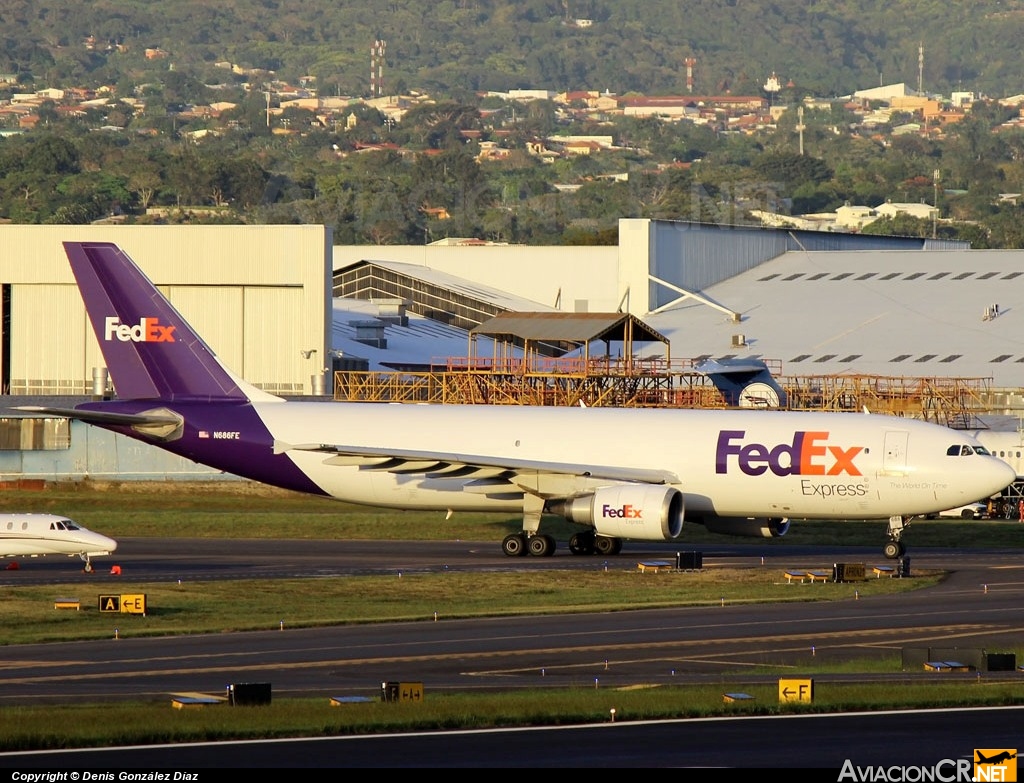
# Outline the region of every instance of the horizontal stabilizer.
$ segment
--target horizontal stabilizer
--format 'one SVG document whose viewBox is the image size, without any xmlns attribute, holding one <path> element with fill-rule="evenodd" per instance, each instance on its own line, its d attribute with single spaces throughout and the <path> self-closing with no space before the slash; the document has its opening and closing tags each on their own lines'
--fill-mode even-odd
<svg viewBox="0 0 1024 783">
<path fill-rule="evenodd" d="M 24 412 L 46 414 L 79 420 L 93 424 L 99 424 L 133 426 L 176 425 L 181 424 L 181 418 L 170 413 L 164 414 L 152 414 L 148 413 L 132 414 L 126 414 L 75 409 L 71 408 L 57 408 L 38 406 L 20 406 L 12 409 Z"/>
</svg>

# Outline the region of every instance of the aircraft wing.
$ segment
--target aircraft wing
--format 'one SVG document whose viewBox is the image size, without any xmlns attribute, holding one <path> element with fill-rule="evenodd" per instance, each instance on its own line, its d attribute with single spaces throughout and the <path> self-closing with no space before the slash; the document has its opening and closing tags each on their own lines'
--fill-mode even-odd
<svg viewBox="0 0 1024 783">
<path fill-rule="evenodd" d="M 372 448 L 325 444 L 287 444 L 278 442 L 275 446 L 275 452 L 297 451 L 318 452 L 330 455 L 324 460 L 328 464 L 353 466 L 398 473 L 425 474 L 432 478 L 465 477 L 504 477 L 510 480 L 517 475 L 553 475 L 606 481 L 657 484 L 678 484 L 680 477 L 669 471 L 615 466 L 508 459 L 485 455 L 460 454 L 412 450 Z"/>
<path fill-rule="evenodd" d="M 165 414 L 149 412 L 134 414 L 125 414 L 84 410 L 69 408 L 56 408 L 40 406 L 20 406 L 12 409 L 18 411 L 47 414 L 80 420 L 87 423 L 132 426 L 177 425 L 181 424 L 181 418 L 169 412 Z"/>
</svg>

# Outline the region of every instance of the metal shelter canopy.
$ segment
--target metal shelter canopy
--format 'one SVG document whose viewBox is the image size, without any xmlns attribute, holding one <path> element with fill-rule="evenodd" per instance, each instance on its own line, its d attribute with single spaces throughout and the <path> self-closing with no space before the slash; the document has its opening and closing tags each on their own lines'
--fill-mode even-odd
<svg viewBox="0 0 1024 783">
<path fill-rule="evenodd" d="M 633 345 L 638 342 L 662 342 L 665 346 L 665 362 L 670 359 L 670 344 L 667 338 L 631 314 L 622 313 L 514 312 L 507 312 L 498 315 L 471 329 L 469 333 L 469 355 L 471 361 L 476 359 L 476 339 L 481 336 L 492 338 L 496 358 L 510 359 L 513 347 L 521 348 L 528 363 L 535 356 L 558 357 L 578 351 L 581 359 L 590 361 L 590 343 L 597 341 L 605 342 L 604 359 L 611 359 L 612 343 L 622 343 L 621 355 L 614 358 L 628 366 L 633 364 Z"/>
</svg>

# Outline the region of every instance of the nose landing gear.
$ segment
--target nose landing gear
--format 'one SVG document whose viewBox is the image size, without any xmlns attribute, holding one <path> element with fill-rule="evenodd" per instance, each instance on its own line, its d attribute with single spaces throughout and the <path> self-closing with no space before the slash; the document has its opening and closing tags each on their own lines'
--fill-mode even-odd
<svg viewBox="0 0 1024 783">
<path fill-rule="evenodd" d="M 888 529 L 888 534 L 889 540 L 885 545 L 883 551 L 886 558 L 894 560 L 903 557 L 907 549 L 901 539 L 903 532 L 910 522 L 904 516 L 894 516 L 889 518 Z"/>
</svg>

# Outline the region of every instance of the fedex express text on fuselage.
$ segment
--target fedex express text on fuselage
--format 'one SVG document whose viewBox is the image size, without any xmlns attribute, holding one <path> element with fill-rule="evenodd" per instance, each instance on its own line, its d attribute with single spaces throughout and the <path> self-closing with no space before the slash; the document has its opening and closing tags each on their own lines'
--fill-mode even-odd
<svg viewBox="0 0 1024 783">
<path fill-rule="evenodd" d="M 724 430 L 719 432 L 716 450 L 716 474 L 727 474 L 734 467 L 748 476 L 761 476 L 769 471 L 776 476 L 847 476 L 856 479 L 848 483 L 820 482 L 804 477 L 800 484 L 801 494 L 806 496 L 833 497 L 862 497 L 869 492 L 868 483 L 854 460 L 868 449 L 862 446 L 847 447 L 827 443 L 831 433 L 824 431 L 795 431 L 791 443 L 781 443 L 771 446 L 755 442 L 744 442 L 746 430 Z"/>
</svg>

